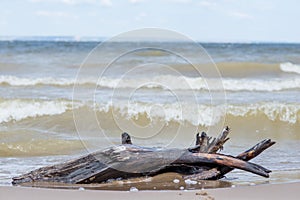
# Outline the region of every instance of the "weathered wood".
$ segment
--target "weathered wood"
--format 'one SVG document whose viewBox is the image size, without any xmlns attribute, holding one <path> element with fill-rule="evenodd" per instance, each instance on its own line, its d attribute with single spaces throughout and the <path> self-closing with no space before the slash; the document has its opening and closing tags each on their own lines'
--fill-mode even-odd
<svg viewBox="0 0 300 200">
<path fill-rule="evenodd" d="M 217 138 L 213 138 L 212 142 L 210 142 L 212 138 L 207 136 L 208 135 L 204 132 L 201 133 L 201 137 L 199 133 L 197 133 L 196 138 L 196 146 L 188 149 L 190 150 L 188 151 L 194 152 L 213 153 L 217 153 L 217 152 L 222 150 L 223 148 L 224 143 L 230 139 L 227 137 L 230 131 L 229 127 L 227 126 Z"/>
<path fill-rule="evenodd" d="M 224 177 L 224 175 L 235 169 L 227 166 L 219 166 L 196 174 L 184 176 L 184 178 L 188 179 L 199 180 L 216 180 Z M 257 144 L 248 150 L 235 157 L 237 158 L 246 161 L 250 160 L 254 158 L 260 154 L 265 150 L 275 144 L 275 142 L 270 140 L 271 139 L 266 139 Z M 264 171 L 270 174 L 271 170 L 265 169 Z"/>
<path fill-rule="evenodd" d="M 198 146 L 200 145 L 201 141 L 200 133 L 197 133 L 196 136 L 196 141 L 195 145 Z M 204 132 L 203 131 L 203 133 L 204 133 Z"/>
<path fill-rule="evenodd" d="M 209 139 L 206 133 L 204 132 L 201 133 L 200 141 L 200 145 L 199 143 L 200 147 L 199 152 L 208 152 L 206 151 L 209 141 Z"/>
<path fill-rule="evenodd" d="M 123 134 L 122 132 L 121 139 L 121 143 L 124 144 L 132 144 L 131 138 L 129 134 L 125 132 Z"/>
<path fill-rule="evenodd" d="M 218 138 L 214 138 L 214 139 L 208 146 L 208 147 L 206 151 L 208 153 L 215 153 L 219 151 L 219 150 L 223 150 L 223 146 L 225 142 L 229 140 L 229 138 L 227 138 L 228 135 L 230 131 L 229 127 L 227 126 L 219 136 Z"/>
<path fill-rule="evenodd" d="M 82 158 L 62 164 L 51 166 L 52 167 L 41 168 L 19 177 L 13 179 L 13 184 L 17 184 L 21 182 L 33 182 L 38 181 L 76 183 L 97 183 L 106 181 L 113 178 L 124 178 L 144 176 L 153 176 L 167 171 L 183 173 L 181 164 L 191 168 L 194 167 L 194 171 L 188 170 L 184 173 L 195 173 L 197 169 L 197 166 L 204 166 L 208 165 L 215 166 L 227 166 L 244 170 L 266 177 L 268 177 L 268 174 L 264 168 L 252 163 L 246 162 L 233 157 L 219 154 L 195 153 L 178 149 L 156 150 L 145 149 L 131 145 L 123 145 L 111 148 L 104 151 L 97 152 Z"/>
<path fill-rule="evenodd" d="M 246 161 L 258 155 L 264 150 L 274 144 L 271 140 L 266 140 L 258 144 L 252 148 L 236 157 L 215 153 L 222 149 L 224 144 L 228 139 L 229 128 L 227 126 L 219 137 L 215 138 L 210 142 L 211 139 L 203 132 L 200 137 L 198 133 L 196 137 L 196 147 L 187 149 L 162 149 L 142 147 L 133 145 L 129 134 L 125 133 L 122 134 L 122 145 L 113 147 L 87 155 L 77 159 L 60 164 L 47 167 L 43 167 L 18 177 L 14 177 L 12 183 L 15 185 L 24 183 L 47 182 L 55 182 L 77 184 L 98 183 L 102 183 L 112 179 L 122 178 L 123 179 L 147 176 L 153 176 L 169 172 L 175 172 L 183 175 L 184 177 L 202 179 L 217 179 L 222 177 L 233 169 L 237 168 L 265 177 L 269 177 L 270 170 L 253 163 Z"/>
</svg>

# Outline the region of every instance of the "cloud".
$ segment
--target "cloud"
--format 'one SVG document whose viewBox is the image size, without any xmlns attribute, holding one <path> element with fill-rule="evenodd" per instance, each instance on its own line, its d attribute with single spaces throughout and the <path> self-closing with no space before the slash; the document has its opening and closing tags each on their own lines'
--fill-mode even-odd
<svg viewBox="0 0 300 200">
<path fill-rule="evenodd" d="M 61 4 L 62 3 L 70 5 L 75 5 L 79 3 L 78 1 L 74 0 L 61 0 Z"/>
<path fill-rule="evenodd" d="M 38 16 L 47 17 L 52 17 L 67 18 L 77 19 L 78 17 L 74 15 L 64 12 L 58 11 L 38 11 L 34 13 Z"/>
<path fill-rule="evenodd" d="M 144 1 L 145 0 L 129 0 L 129 3 L 134 4 L 140 3 Z"/>
<path fill-rule="evenodd" d="M 232 12 L 230 13 L 229 14 L 229 15 L 237 18 L 244 19 L 253 19 L 254 17 L 246 13 L 240 12 Z"/>
<path fill-rule="evenodd" d="M 82 4 L 97 5 L 108 6 L 112 6 L 112 1 L 110 0 L 29 0 L 29 2 L 34 3 L 58 3 L 66 5 L 78 5 Z"/>
<path fill-rule="evenodd" d="M 29 2 L 34 3 L 39 3 L 43 1 L 41 0 L 28 0 Z"/>
<path fill-rule="evenodd" d="M 110 0 L 101 0 L 100 3 L 101 5 L 106 6 L 112 6 L 112 1 Z"/>
<path fill-rule="evenodd" d="M 184 3 L 185 4 L 190 3 L 193 1 L 191 0 L 169 0 L 171 4 L 172 3 Z"/>
<path fill-rule="evenodd" d="M 205 7 L 207 7 L 211 8 L 217 6 L 217 3 L 215 1 L 203 0 L 199 2 L 198 5 Z"/>
</svg>

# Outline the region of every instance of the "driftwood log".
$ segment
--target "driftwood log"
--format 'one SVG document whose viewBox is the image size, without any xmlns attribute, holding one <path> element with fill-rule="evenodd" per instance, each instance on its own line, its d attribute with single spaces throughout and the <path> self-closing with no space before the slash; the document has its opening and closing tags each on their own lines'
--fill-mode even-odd
<svg viewBox="0 0 300 200">
<path fill-rule="evenodd" d="M 227 126 L 217 138 L 208 137 L 204 132 L 196 135 L 196 147 L 185 149 L 168 149 L 150 148 L 133 145 L 129 134 L 125 133 L 122 134 L 122 145 L 116 146 L 84 156 L 83 157 L 60 164 L 40 168 L 18 177 L 14 177 L 12 183 L 16 185 L 27 183 L 47 182 L 75 184 L 104 183 L 113 179 L 125 179 L 139 177 L 149 177 L 165 173 L 174 172 L 181 174 L 185 179 L 204 180 L 214 180 L 219 179 L 235 168 L 247 171 L 268 178 L 271 171 L 261 166 L 247 161 L 257 156 L 266 149 L 276 143 L 268 139 L 264 140 L 248 150 L 235 157 L 218 153 L 217 152 L 223 149 L 223 145 L 228 139 L 229 129 Z"/>
</svg>

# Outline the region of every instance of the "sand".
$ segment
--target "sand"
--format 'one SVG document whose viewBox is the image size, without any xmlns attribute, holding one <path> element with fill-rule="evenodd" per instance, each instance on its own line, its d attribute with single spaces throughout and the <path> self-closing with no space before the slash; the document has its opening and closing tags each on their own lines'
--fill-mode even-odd
<svg viewBox="0 0 300 200">
<path fill-rule="evenodd" d="M 22 187 L 4 186 L 0 187 L 0 199 L 3 200 L 7 199 L 12 200 L 18 199 L 19 200 L 29 200 L 33 199 L 46 200 L 68 199 L 77 200 L 86 199 L 91 200 L 98 199 L 119 199 L 132 200 L 137 199 L 166 200 L 170 199 L 174 200 L 179 199 L 185 200 L 186 199 L 190 200 L 195 199 L 201 200 L 202 199 L 232 199 L 230 200 L 239 199 L 273 199 L 271 200 L 295 199 L 295 200 L 300 198 L 300 181 L 299 183 L 277 184 L 271 184 L 252 186 L 242 186 L 234 188 L 212 189 L 182 191 L 178 190 L 170 191 L 109 191 L 83 190 L 48 189 Z"/>
</svg>

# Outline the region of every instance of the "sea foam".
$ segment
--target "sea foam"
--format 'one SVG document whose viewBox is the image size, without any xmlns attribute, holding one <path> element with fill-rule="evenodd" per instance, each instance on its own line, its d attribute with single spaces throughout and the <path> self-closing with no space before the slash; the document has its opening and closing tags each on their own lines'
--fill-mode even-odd
<svg viewBox="0 0 300 200">
<path fill-rule="evenodd" d="M 275 91 L 296 89 L 300 89 L 300 77 L 288 78 L 274 78 L 264 79 L 242 78 L 238 79 L 232 78 L 225 78 L 219 79 L 209 78 L 207 79 L 200 77 L 173 76 L 169 75 L 140 78 L 126 78 L 122 79 L 118 78 L 103 77 L 99 79 L 89 77 L 87 78 L 78 80 L 70 78 L 58 78 L 48 77 L 31 79 L 12 76 L 0 76 L 0 84 L 4 85 L 19 86 L 24 86 L 47 85 L 62 87 L 72 87 L 75 83 L 77 86 L 84 85 L 89 85 L 93 87 L 97 86 L 99 88 L 123 89 L 130 88 L 141 88 L 169 90 L 210 90 L 243 91 Z"/>
<path fill-rule="evenodd" d="M 300 65 L 293 64 L 293 63 L 288 62 L 286 63 L 281 63 L 280 65 L 280 69 L 285 72 L 294 73 L 300 74 Z"/>
<path fill-rule="evenodd" d="M 1 100 L 0 103 L 0 122 L 17 121 L 31 117 L 35 117 L 47 115 L 56 115 L 61 114 L 67 111 L 72 109 L 72 102 L 56 100 L 56 101 L 47 100 L 49 101 L 35 100 L 13 99 L 9 99 L 11 100 Z"/>
<path fill-rule="evenodd" d="M 71 100 L 37 100 L 7 99 L 0 101 L 0 123 L 14 121 L 18 121 L 30 118 L 37 118 L 43 116 L 51 116 L 60 115 L 67 112 L 72 112 L 78 109 L 86 109 L 93 110 L 98 113 L 103 117 L 107 116 L 108 120 L 112 113 L 118 117 L 130 120 L 139 120 L 147 118 L 151 121 L 158 121 L 166 123 L 174 122 L 179 123 L 187 122 L 196 126 L 212 126 L 219 122 L 224 117 L 232 116 L 241 118 L 248 117 L 254 117 L 263 116 L 272 121 L 277 120 L 293 124 L 298 123 L 300 114 L 300 104 L 273 102 L 265 102 L 249 104 L 234 104 L 211 106 L 213 105 L 193 104 L 180 102 L 174 103 L 152 103 L 138 102 L 130 103 L 121 101 L 115 104 L 107 103 L 85 104 L 81 102 L 74 102 L 74 105 Z"/>
</svg>

